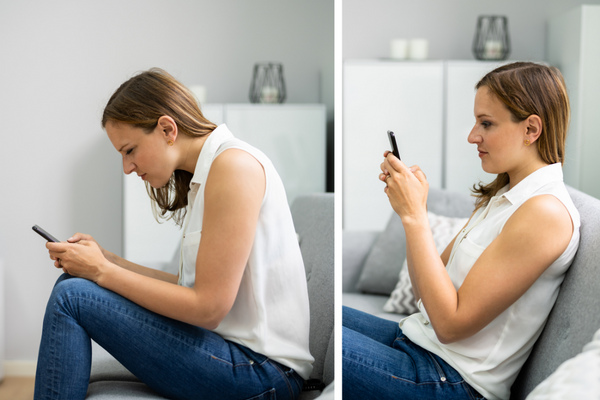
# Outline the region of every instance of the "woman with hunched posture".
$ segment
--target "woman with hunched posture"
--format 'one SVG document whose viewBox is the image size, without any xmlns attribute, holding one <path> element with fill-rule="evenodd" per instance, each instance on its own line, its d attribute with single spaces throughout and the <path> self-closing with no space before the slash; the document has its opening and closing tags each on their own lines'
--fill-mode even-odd
<svg viewBox="0 0 600 400">
<path fill-rule="evenodd" d="M 163 218 L 173 217 L 183 228 L 179 275 L 174 275 L 136 265 L 104 249 L 89 235 L 77 233 L 65 243 L 48 243 L 47 247 L 56 267 L 65 272 L 56 283 L 47 306 L 37 367 L 35 399 L 84 399 L 88 389 L 91 359 L 91 339 L 97 342 L 141 380 L 161 395 L 173 399 L 295 399 L 311 372 L 313 359 L 308 350 L 309 316 L 305 271 L 283 185 L 272 164 L 262 152 L 234 137 L 225 125 L 216 126 L 204 118 L 194 98 L 186 88 L 163 70 L 153 69 L 133 77 L 118 88 L 105 107 L 102 123 L 112 144 L 122 156 L 124 173 L 135 173 L 146 182 L 149 195 Z"/>
<path fill-rule="evenodd" d="M 437 252 L 428 221 L 426 204 L 428 185 L 425 174 L 418 166 L 408 167 L 387 151 L 379 179 L 386 183 L 385 191 L 395 212 L 400 216 L 406 233 L 408 270 L 419 311 L 396 324 L 346 307 L 343 316 L 343 399 L 352 399 L 509 399 L 511 386 L 541 332 L 558 294 L 561 283 L 578 247 L 580 219 L 563 183 L 562 170 L 570 108 L 564 81 L 558 70 L 533 63 L 512 63 L 490 72 L 478 82 L 474 109 L 476 122 L 467 139 L 477 147 L 483 170 L 498 175 L 493 183 L 473 187 L 476 200 L 475 210 L 468 222 L 440 256 Z"/>
</svg>

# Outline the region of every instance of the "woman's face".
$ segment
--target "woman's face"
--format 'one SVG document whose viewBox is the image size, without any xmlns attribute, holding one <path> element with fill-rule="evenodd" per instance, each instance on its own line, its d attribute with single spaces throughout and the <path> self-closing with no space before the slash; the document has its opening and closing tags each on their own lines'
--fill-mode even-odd
<svg viewBox="0 0 600 400">
<path fill-rule="evenodd" d="M 484 85 L 477 90 L 475 100 L 474 111 L 476 122 L 468 137 L 468 143 L 476 144 L 482 163 L 483 171 L 493 174 L 510 173 L 519 169 L 526 154 L 524 150 L 524 142 L 527 129 L 527 121 L 519 122 L 513 122 L 511 113 L 501 101 Z"/>
<path fill-rule="evenodd" d="M 174 170 L 172 167 L 172 160 L 168 157 L 167 150 L 170 147 L 167 142 L 170 139 L 164 135 L 162 130 L 159 126 L 151 133 L 145 133 L 142 129 L 129 124 L 123 123 L 108 122 L 105 127 L 108 136 L 113 145 L 122 156 L 124 173 L 127 174 L 134 172 L 153 187 L 158 188 L 165 186 L 168 182 Z"/>
</svg>

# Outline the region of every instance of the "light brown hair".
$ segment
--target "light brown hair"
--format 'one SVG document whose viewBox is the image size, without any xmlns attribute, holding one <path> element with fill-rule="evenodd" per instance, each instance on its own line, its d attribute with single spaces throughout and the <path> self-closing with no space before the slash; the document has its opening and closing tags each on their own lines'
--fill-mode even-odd
<svg viewBox="0 0 600 400">
<path fill-rule="evenodd" d="M 176 123 L 179 131 L 190 137 L 199 137 L 207 135 L 215 129 L 216 125 L 206 119 L 203 115 L 195 98 L 187 88 L 164 70 L 158 68 L 154 68 L 136 75 L 122 84 L 110 98 L 104 110 L 102 118 L 103 129 L 108 122 L 125 123 L 140 128 L 149 134 L 154 130 L 158 123 L 159 118 L 166 115 L 172 118 Z M 153 188 L 146 181 L 146 189 L 152 201 L 153 210 L 157 219 L 161 218 L 166 220 L 173 218 L 175 222 L 181 225 L 185 216 L 189 186 L 193 173 L 177 169 L 164 187 L 157 189 Z"/>
<path fill-rule="evenodd" d="M 485 86 L 503 103 L 510 112 L 513 122 L 520 122 L 532 115 L 538 115 L 542 121 L 542 132 L 535 144 L 543 161 L 548 164 L 559 163 L 564 164 L 566 138 L 570 117 L 570 106 L 565 83 L 562 75 L 558 69 L 540 64 L 529 62 L 517 62 L 502 66 L 486 74 L 476 85 L 476 89 Z M 474 185 L 472 191 L 476 199 L 476 209 L 486 206 L 491 198 L 503 187 L 509 183 L 509 177 L 507 173 L 501 173 L 489 184 L 478 183 Z"/>
</svg>

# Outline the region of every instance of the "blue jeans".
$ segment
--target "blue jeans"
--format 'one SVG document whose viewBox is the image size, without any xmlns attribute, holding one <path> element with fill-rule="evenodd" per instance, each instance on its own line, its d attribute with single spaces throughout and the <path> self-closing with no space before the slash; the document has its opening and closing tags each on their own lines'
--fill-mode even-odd
<svg viewBox="0 0 600 400">
<path fill-rule="evenodd" d="M 167 318 L 147 310 L 111 291 L 102 288 L 92 282 L 65 274 L 58 279 L 48 303 L 44 319 L 35 383 L 35 399 L 84 399 L 87 391 L 91 365 L 91 338 L 111 354 L 139 379 L 159 394 L 170 399 L 297 399 L 304 381 L 295 371 L 243 346 L 226 340 L 214 332 Z"/>
<path fill-rule="evenodd" d="M 411 342 L 402 332 L 397 322 L 389 321 L 344 306 L 343 310 L 342 347 L 343 400 L 360 399 L 394 400 L 405 399 L 443 399 L 447 400 L 460 399 L 478 399 L 482 398 L 461 376 L 457 371 L 436 355 Z"/>
</svg>

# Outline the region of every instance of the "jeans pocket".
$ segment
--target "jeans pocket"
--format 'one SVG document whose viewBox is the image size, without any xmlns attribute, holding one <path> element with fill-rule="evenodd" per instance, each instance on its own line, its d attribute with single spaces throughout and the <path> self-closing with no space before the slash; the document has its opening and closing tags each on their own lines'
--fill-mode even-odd
<svg viewBox="0 0 600 400">
<path fill-rule="evenodd" d="M 446 382 L 447 378 L 443 370 L 433 354 L 429 352 L 426 353 L 430 356 L 430 357 L 439 375 L 439 380 L 442 382 Z"/>
<path fill-rule="evenodd" d="M 276 394 L 275 396 L 276 389 L 272 388 L 260 394 L 247 399 L 245 400 L 276 400 Z"/>
</svg>

